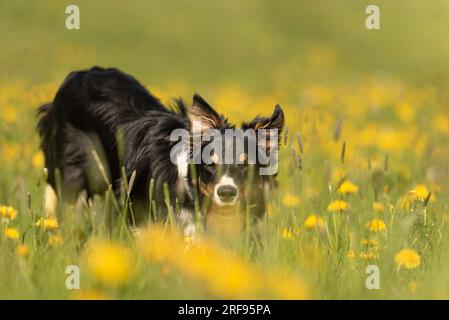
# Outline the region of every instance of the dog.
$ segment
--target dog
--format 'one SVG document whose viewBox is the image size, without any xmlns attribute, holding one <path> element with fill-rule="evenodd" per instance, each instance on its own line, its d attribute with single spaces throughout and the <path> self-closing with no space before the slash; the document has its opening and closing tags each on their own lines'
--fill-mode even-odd
<svg viewBox="0 0 449 320">
<path fill-rule="evenodd" d="M 195 214 L 198 210 L 201 217 L 207 217 L 211 213 L 225 216 L 248 207 L 252 217 L 261 218 L 266 211 L 266 193 L 276 186 L 276 173 L 262 175 L 259 170 L 267 167 L 266 162 L 262 164 L 260 154 L 272 154 L 281 141 L 279 134 L 272 139 L 266 135 L 258 135 L 263 129 L 281 133 L 284 126 L 284 113 L 278 104 L 270 117 L 257 117 L 240 125 L 240 130 L 252 130 L 257 134 L 241 138 L 243 149 L 229 162 L 220 161 L 222 154 L 212 150 L 208 159 L 193 160 L 195 147 L 207 148 L 220 139 L 204 139 L 211 129 L 221 134 L 237 128 L 219 113 L 198 94 L 194 94 L 192 104 L 188 108 L 182 99 L 176 99 L 173 106 L 165 106 L 134 78 L 114 68 L 94 67 L 88 70 L 76 71 L 69 74 L 58 90 L 53 101 L 38 108 L 39 119 L 37 127 L 47 170 L 47 185 L 44 196 L 45 210 L 48 215 L 55 215 L 57 203 L 55 190 L 59 187 L 65 201 L 75 201 L 81 194 L 88 198 L 96 194 L 103 194 L 110 186 L 117 196 L 122 190 L 124 177 L 132 184 L 129 196 L 133 209 L 133 223 L 147 223 L 149 208 L 152 208 L 152 217 L 166 219 L 171 206 L 186 236 L 192 236 L 196 233 Z M 216 146 L 236 152 L 235 141 L 220 141 Z M 186 133 L 187 140 L 180 142 L 180 135 L 172 139 L 175 130 Z M 256 156 L 249 155 L 251 141 L 255 142 Z M 170 200 L 167 206 L 167 195 Z"/>
</svg>

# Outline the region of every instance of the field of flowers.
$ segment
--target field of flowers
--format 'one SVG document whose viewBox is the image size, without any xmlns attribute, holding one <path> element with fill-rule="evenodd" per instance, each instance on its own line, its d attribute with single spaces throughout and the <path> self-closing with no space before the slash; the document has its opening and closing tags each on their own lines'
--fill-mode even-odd
<svg viewBox="0 0 449 320">
<path fill-rule="evenodd" d="M 118 1 L 107 8 L 101 1 L 77 1 L 81 9 L 81 30 L 68 31 L 64 28 L 65 6 L 61 1 L 33 1 L 0 1 L 0 22 L 2 50 L 0 57 L 0 299 L 174 299 L 249 298 L 282 299 L 449 299 L 449 45 L 447 41 L 447 4 L 437 0 L 432 6 L 420 1 L 377 1 L 382 11 L 382 31 L 367 31 L 364 26 L 364 2 L 319 0 L 314 2 L 258 0 L 219 2 L 199 1 L 194 6 L 184 1 L 136 1 L 122 8 Z M 254 230 L 248 228 L 242 233 L 234 232 L 232 221 L 215 234 L 202 235 L 195 243 L 181 237 L 174 224 L 151 225 L 135 234 L 119 219 L 111 230 L 104 224 L 110 214 L 118 216 L 127 199 L 113 199 L 110 193 L 94 198 L 90 206 L 61 204 L 58 208 L 58 219 L 45 217 L 43 207 L 46 172 L 36 130 L 36 107 L 51 100 L 68 72 L 93 66 L 114 66 L 134 75 L 167 104 L 180 95 L 188 102 L 196 90 L 216 108 L 236 123 L 271 113 L 276 102 L 284 108 L 287 127 L 280 152 L 279 189 L 271 194 L 266 215 L 258 228 L 259 240 L 253 241 Z M 367 266 L 378 266 L 380 289 L 367 289 Z M 79 270 L 80 289 L 72 289 L 76 282 L 72 272 Z"/>
<path fill-rule="evenodd" d="M 285 102 L 288 130 L 281 151 L 279 174 L 280 190 L 273 194 L 261 229 L 259 242 L 248 242 L 245 234 L 203 237 L 198 242 L 188 243 L 169 225 L 152 225 L 135 238 L 122 224 L 109 233 L 103 223 L 105 215 L 115 211 L 105 198 L 97 198 L 91 208 L 65 205 L 61 210 L 60 221 L 44 218 L 42 201 L 45 173 L 35 130 L 35 106 L 53 98 L 57 84 L 29 85 L 25 81 L 0 85 L 1 121 L 1 204 L 0 273 L 2 298 L 347 298 L 449 298 L 447 271 L 449 259 L 449 218 L 447 192 L 449 119 L 446 107 L 449 101 L 436 87 L 415 88 L 392 78 L 367 78 L 360 82 L 337 86 L 314 85 L 300 90 L 291 90 L 255 97 L 227 85 L 214 89 L 214 105 L 235 120 L 257 114 L 260 106 L 271 106 L 280 99 Z M 70 265 L 80 266 L 81 290 L 66 290 L 66 268 Z M 380 290 L 368 290 L 365 285 L 367 265 L 377 265 L 380 271 Z M 182 89 L 173 87 L 153 89 L 167 102 L 171 93 Z"/>
</svg>

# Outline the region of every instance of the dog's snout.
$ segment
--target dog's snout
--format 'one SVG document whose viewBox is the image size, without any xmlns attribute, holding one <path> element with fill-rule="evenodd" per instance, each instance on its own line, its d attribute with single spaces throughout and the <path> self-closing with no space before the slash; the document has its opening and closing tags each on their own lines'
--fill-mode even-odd
<svg viewBox="0 0 449 320">
<path fill-rule="evenodd" d="M 217 195 L 219 196 L 222 201 L 227 202 L 233 201 L 234 199 L 237 195 L 237 189 L 235 186 L 229 185 L 223 185 L 217 188 Z"/>
</svg>

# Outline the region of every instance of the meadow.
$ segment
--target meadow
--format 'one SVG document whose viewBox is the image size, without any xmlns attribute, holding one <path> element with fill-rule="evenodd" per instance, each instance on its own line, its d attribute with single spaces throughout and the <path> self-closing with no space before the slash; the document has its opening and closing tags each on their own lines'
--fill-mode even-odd
<svg viewBox="0 0 449 320">
<path fill-rule="evenodd" d="M 295 299 L 449 299 L 449 101 L 448 88 L 449 50 L 447 21 L 448 3 L 436 0 L 433 5 L 417 1 L 378 1 L 382 16 L 382 30 L 369 32 L 364 26 L 366 2 L 286 1 L 282 5 L 270 0 L 220 3 L 178 0 L 171 3 L 163 1 L 135 1 L 123 8 L 117 3 L 79 1 L 81 12 L 81 30 L 69 31 L 64 28 L 66 3 L 42 0 L 32 4 L 24 1 L 0 1 L 0 22 L 2 50 L 0 64 L 0 299 L 210 299 L 214 298 Z M 36 107 L 51 100 L 67 72 L 94 65 L 115 66 L 137 77 L 154 94 L 167 104 L 180 95 L 188 102 L 196 90 L 235 123 L 272 112 L 275 103 L 283 105 L 287 126 L 280 152 L 279 190 L 271 194 L 267 212 L 261 225 L 259 242 L 250 241 L 252 229 L 231 236 L 204 235 L 196 242 L 183 239 L 172 224 L 152 224 L 135 237 L 121 220 L 110 230 L 104 225 L 108 215 L 121 215 L 115 206 L 126 206 L 126 198 L 113 200 L 110 193 L 94 198 L 91 206 L 59 205 L 58 220 L 46 218 L 42 207 L 46 173 L 36 130 Z M 80 267 L 80 290 L 67 290 L 67 265 Z M 381 289 L 367 289 L 368 265 L 378 266 Z"/>
</svg>

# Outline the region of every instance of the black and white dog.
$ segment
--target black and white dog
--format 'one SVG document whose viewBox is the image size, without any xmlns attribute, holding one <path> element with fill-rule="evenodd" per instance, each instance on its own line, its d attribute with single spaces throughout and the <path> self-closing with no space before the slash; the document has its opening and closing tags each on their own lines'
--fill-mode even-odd
<svg viewBox="0 0 449 320">
<path fill-rule="evenodd" d="M 186 235 L 192 235 L 195 231 L 193 220 L 195 199 L 202 203 L 202 214 L 206 216 L 210 213 L 227 214 L 237 208 L 251 208 L 251 216 L 260 217 L 265 212 L 266 192 L 273 185 L 276 172 L 261 174 L 261 169 L 267 167 L 267 161 L 262 163 L 260 155 L 274 153 L 280 141 L 279 136 L 258 135 L 259 131 L 268 129 L 278 134 L 284 126 L 284 113 L 278 105 L 271 117 L 258 117 L 242 125 L 238 130 L 254 130 L 255 135 L 243 135 L 241 139 L 221 141 L 215 151 L 209 148 L 208 157 L 195 157 L 195 147 L 203 148 L 220 139 L 210 139 L 209 129 L 221 133 L 238 129 L 218 113 L 198 94 L 194 94 L 192 104 L 188 109 L 181 99 L 171 108 L 165 106 L 132 77 L 116 69 L 95 67 L 89 70 L 73 72 L 69 74 L 59 89 L 53 101 L 40 107 L 38 129 L 41 139 L 41 147 L 45 155 L 45 165 L 48 171 L 48 183 L 45 194 L 45 208 L 48 214 L 54 214 L 56 209 L 56 196 L 54 191 L 59 180 L 64 198 L 75 200 L 81 193 L 88 197 L 105 191 L 110 183 L 115 193 L 121 193 L 122 167 L 128 180 L 134 175 L 130 200 L 135 208 L 141 207 L 145 213 L 140 215 L 134 210 L 135 220 L 142 221 L 148 216 L 150 180 L 154 183 L 153 196 L 155 207 L 164 215 L 167 211 L 163 189 L 167 183 L 171 201 Z M 175 130 L 187 132 L 187 142 L 180 143 L 181 134 L 173 138 Z M 223 161 L 224 152 L 233 152 L 231 161 Z M 256 156 L 250 145 L 251 141 L 255 142 Z M 243 142 L 243 149 L 235 146 L 237 141 Z M 250 180 L 248 172 L 254 172 Z"/>
</svg>

